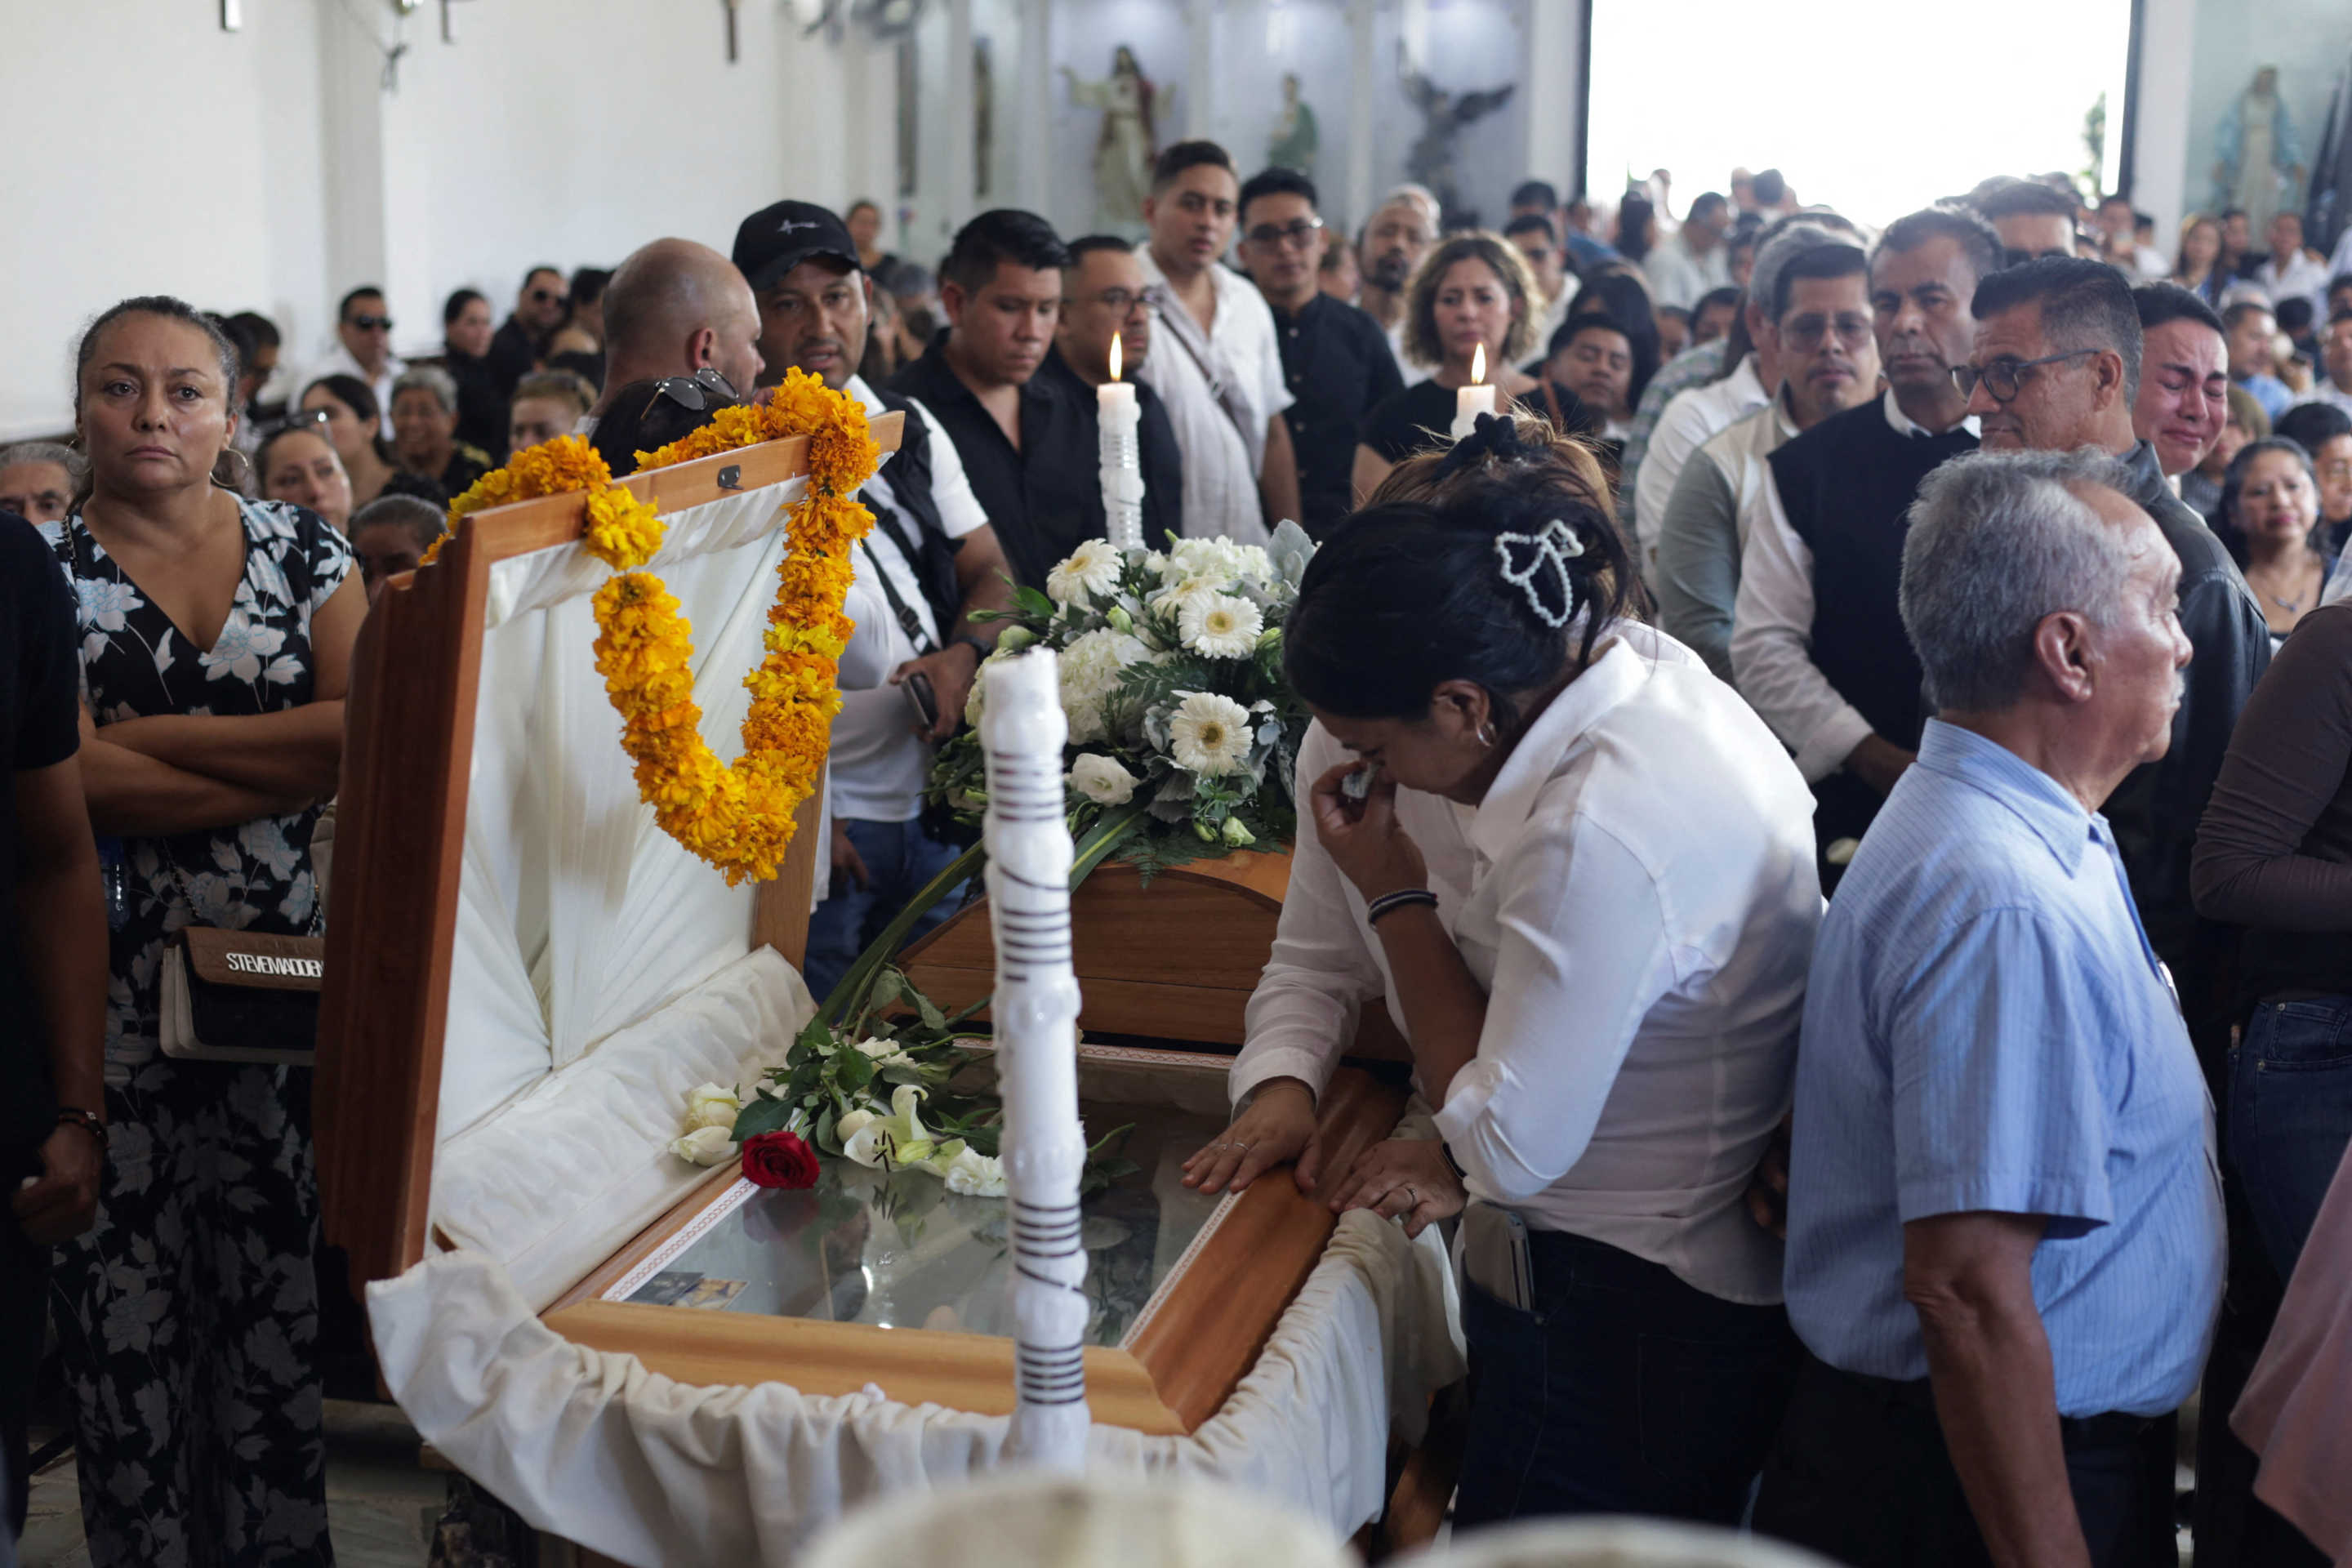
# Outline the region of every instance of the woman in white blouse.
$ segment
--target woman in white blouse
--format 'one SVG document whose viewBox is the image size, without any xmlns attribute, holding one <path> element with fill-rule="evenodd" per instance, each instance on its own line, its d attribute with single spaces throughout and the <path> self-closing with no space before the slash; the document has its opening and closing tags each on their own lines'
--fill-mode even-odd
<svg viewBox="0 0 2352 1568">
<path fill-rule="evenodd" d="M 1460 1209 L 1472 1405 L 1457 1525 L 1541 1513 L 1633 1512 L 1734 1523 L 1780 1417 L 1798 1354 L 1780 1304 L 1780 1245 L 1748 1217 L 1744 1190 L 1788 1104 L 1804 983 L 1820 910 L 1808 788 L 1772 733 L 1691 652 L 1636 619 L 1640 602 L 1598 466 L 1582 446 L 1487 420 L 1423 479 L 1404 469 L 1314 558 L 1285 634 L 1288 675 L 1316 714 L 1297 773 L 1315 828 L 1300 837 L 1274 953 L 1248 1009 L 1248 1041 L 1233 1072 L 1235 1121 L 1191 1162 L 1189 1181 L 1213 1193 L 1295 1159 L 1300 1186 L 1421 1228 Z M 1381 997 L 1403 1030 L 1442 1141 L 1390 1140 L 1344 1173 L 1318 1170 L 1314 1103 L 1368 1002 Z"/>
</svg>

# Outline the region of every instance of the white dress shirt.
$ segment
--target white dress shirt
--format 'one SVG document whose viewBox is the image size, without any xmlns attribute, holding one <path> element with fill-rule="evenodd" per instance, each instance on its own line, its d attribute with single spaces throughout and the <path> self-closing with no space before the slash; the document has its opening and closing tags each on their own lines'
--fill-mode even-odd
<svg viewBox="0 0 2352 1568">
<path fill-rule="evenodd" d="M 297 399 L 314 381 L 330 374 L 348 375 L 369 385 L 377 399 L 382 434 L 389 440 L 393 436 L 392 393 L 394 381 L 407 368 L 404 361 L 388 353 L 383 371 L 374 377 L 368 374 L 339 340 L 332 351 L 307 371 L 295 393 Z"/>
<path fill-rule="evenodd" d="M 1645 570 L 1654 565 L 1656 541 L 1667 504 L 1683 467 L 1704 442 L 1770 401 L 1759 373 L 1757 356 L 1751 352 L 1731 374 L 1718 381 L 1686 389 L 1668 403 L 1654 427 L 1635 480 L 1635 540 Z"/>
<path fill-rule="evenodd" d="M 1182 527 L 1187 538 L 1231 537 L 1237 542 L 1264 544 L 1269 537 L 1251 449 L 1215 395 L 1199 363 L 1171 329 L 1155 331 L 1150 354 L 1136 374 L 1157 390 L 1169 414 L 1183 462 Z M 1214 293 L 1214 315 L 1207 336 L 1212 353 L 1223 357 L 1261 438 L 1270 420 L 1295 401 L 1286 387 L 1272 312 L 1255 285 L 1219 261 L 1207 268 Z M 1148 282 L 1165 286 L 1166 278 L 1145 247 L 1134 253 Z M 1171 296 L 1161 309 L 1176 311 L 1186 308 Z"/>
<path fill-rule="evenodd" d="M 2274 307 L 2292 298 L 2305 298 L 2312 303 L 2315 325 L 2326 325 L 2325 300 L 2330 274 L 2326 265 L 2307 251 L 2296 251 L 2283 268 L 2274 256 L 2256 268 L 2253 279 L 2265 290 Z"/>
<path fill-rule="evenodd" d="M 1405 386 L 1410 387 L 1433 377 L 1436 367 L 1415 364 L 1407 357 L 1403 344 L 1404 322 L 1402 317 L 1396 325 L 1386 330 L 1385 334 Z"/>
<path fill-rule="evenodd" d="M 1795 755 L 1797 765 L 1809 784 L 1832 774 L 1874 728 L 1835 689 L 1810 658 L 1815 610 L 1811 550 L 1789 521 L 1767 463 L 1755 519 L 1747 531 L 1729 650 L 1739 691 Z M 1880 401 L 1889 426 L 1906 437 L 1931 435 L 1903 413 L 1891 388 Z M 1978 423 L 1970 416 L 1962 423 L 1973 434 Z"/>
<path fill-rule="evenodd" d="M 1600 657 L 1535 720 L 1477 808 L 1401 789 L 1396 814 L 1424 856 L 1441 921 L 1489 999 L 1476 1054 L 1452 1079 L 1436 1123 L 1476 1197 L 1514 1207 L 1536 1228 L 1570 1232 L 1623 1248 L 1727 1300 L 1758 1303 L 1780 1300 L 1780 1247 L 1748 1217 L 1742 1194 L 1789 1098 L 1807 971 L 1821 911 L 1809 793 L 1772 734 L 1694 655 L 1656 629 L 1627 621 L 1611 628 Z M 1277 1075 L 1301 1079 L 1319 1094 L 1353 1034 L 1361 1004 L 1384 995 L 1400 1030 L 1406 1025 L 1362 900 L 1307 827 L 1299 834 L 1273 954 L 1247 1008 L 1247 1040 L 1229 1079 L 1236 1099 Z M 1300 750 L 1300 791 L 1348 753 L 1318 724 Z"/>
<path fill-rule="evenodd" d="M 883 682 L 861 690 L 843 689 L 841 710 L 832 723 L 830 757 L 833 813 L 844 819 L 898 823 L 919 816 L 933 749 L 914 733 L 912 710 L 902 689 L 887 684 L 887 674 L 922 652 L 903 628 L 877 581 L 877 565 L 919 623 L 930 649 L 940 647 L 944 633 L 924 596 L 915 563 L 908 562 L 886 528 L 877 524 L 853 552 L 852 598 L 844 607 L 857 625 L 851 642 L 857 657 L 883 671 Z M 910 411 L 929 428 L 932 493 L 946 537 L 959 540 L 990 521 L 973 493 L 953 442 L 921 402 Z M 859 493 L 872 505 L 891 507 L 911 540 L 921 524 L 896 500 L 887 479 L 877 476 Z M 863 377 L 853 376 L 846 386 L 874 417 L 887 410 Z"/>
<path fill-rule="evenodd" d="M 1705 293 L 1729 284 L 1728 245 L 1719 242 L 1703 257 L 1690 250 L 1682 233 L 1678 232 L 1655 245 L 1642 263 L 1656 303 L 1691 310 Z"/>
</svg>

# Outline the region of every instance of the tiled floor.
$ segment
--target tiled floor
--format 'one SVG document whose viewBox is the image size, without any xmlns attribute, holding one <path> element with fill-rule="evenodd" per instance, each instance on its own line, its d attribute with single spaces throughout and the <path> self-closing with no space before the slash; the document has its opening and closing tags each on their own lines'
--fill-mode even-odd
<svg viewBox="0 0 2352 1568">
<path fill-rule="evenodd" d="M 330 1528 L 339 1568 L 417 1568 L 424 1563 L 429 1525 L 442 1508 L 446 1477 L 419 1468 L 417 1436 L 395 1407 L 332 1400 L 328 1402 Z M 82 1536 L 74 1464 L 69 1456 L 35 1478 L 28 1526 L 18 1551 L 22 1568 L 87 1568 L 89 1559 Z"/>
</svg>

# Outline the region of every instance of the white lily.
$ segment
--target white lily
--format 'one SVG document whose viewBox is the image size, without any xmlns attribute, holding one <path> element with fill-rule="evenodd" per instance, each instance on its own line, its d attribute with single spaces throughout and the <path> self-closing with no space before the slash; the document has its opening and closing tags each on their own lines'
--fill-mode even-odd
<svg viewBox="0 0 2352 1568">
<path fill-rule="evenodd" d="M 887 1158 L 893 1165 L 920 1164 L 933 1154 L 933 1137 L 920 1125 L 919 1109 L 928 1091 L 916 1085 L 899 1085 L 891 1096 L 892 1113 L 886 1117 L 866 1110 L 854 1110 L 835 1123 L 835 1135 L 841 1138 L 845 1154 L 862 1166 L 880 1167 Z"/>
</svg>

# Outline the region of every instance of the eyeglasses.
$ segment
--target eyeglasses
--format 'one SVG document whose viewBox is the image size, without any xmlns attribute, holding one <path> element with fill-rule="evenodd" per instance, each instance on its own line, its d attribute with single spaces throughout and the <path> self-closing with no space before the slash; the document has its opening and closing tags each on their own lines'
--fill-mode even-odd
<svg viewBox="0 0 2352 1568">
<path fill-rule="evenodd" d="M 1286 242 L 1294 247 L 1303 248 L 1309 244 L 1314 235 L 1326 226 L 1319 217 L 1296 219 L 1287 225 L 1260 225 L 1246 231 L 1245 238 L 1252 243 L 1270 247 Z"/>
<path fill-rule="evenodd" d="M 1979 383 L 1996 403 L 2006 404 L 2016 399 L 2026 378 L 2022 373 L 2042 366 L 2084 357 L 2101 352 L 2095 349 L 2063 352 L 2027 362 L 2002 357 L 1981 368 L 1965 364 L 1951 367 L 1950 374 L 1955 385 L 1964 398 L 1972 398 Z"/>
<path fill-rule="evenodd" d="M 1844 313 L 1832 318 L 1815 314 L 1799 316 L 1780 328 L 1780 336 L 1783 343 L 1801 353 L 1810 353 L 1819 349 L 1832 331 L 1843 347 L 1856 351 L 1872 339 L 1873 326 L 1871 318 L 1856 313 Z"/>
<path fill-rule="evenodd" d="M 740 402 L 740 395 L 726 377 L 711 367 L 704 366 L 691 375 L 665 378 L 655 384 L 656 397 L 667 397 L 691 411 L 699 413 L 711 406 L 714 394 L 719 402 Z"/>
<path fill-rule="evenodd" d="M 331 425 L 330 415 L 323 409 L 290 410 L 264 432 L 264 439 L 272 439 L 289 431 L 314 430 L 323 433 Z"/>
<path fill-rule="evenodd" d="M 1151 310 L 1157 305 L 1157 290 L 1155 286 L 1148 285 L 1142 289 L 1131 290 L 1119 288 L 1108 289 L 1094 296 L 1095 302 L 1123 318 L 1130 316 L 1139 310 Z"/>
<path fill-rule="evenodd" d="M 542 304 L 565 302 L 567 297 L 565 293 L 541 289 L 535 289 L 530 291 L 530 297 L 534 302 Z"/>
<path fill-rule="evenodd" d="M 359 314 L 346 318 L 346 324 L 362 331 L 391 331 L 394 323 L 389 316 L 371 314 Z"/>
</svg>

